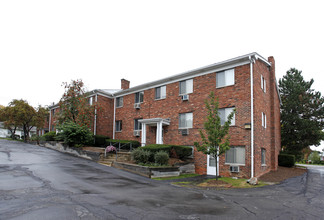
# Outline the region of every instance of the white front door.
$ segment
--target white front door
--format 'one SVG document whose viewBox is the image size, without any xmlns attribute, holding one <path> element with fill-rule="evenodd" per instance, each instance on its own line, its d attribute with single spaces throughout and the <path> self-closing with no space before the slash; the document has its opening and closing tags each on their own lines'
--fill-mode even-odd
<svg viewBox="0 0 324 220">
<path fill-rule="evenodd" d="M 213 157 L 209 155 L 207 155 L 207 175 L 216 175 L 216 165 L 218 169 L 218 176 L 219 174 L 219 167 L 218 160 L 216 164 L 216 159 Z"/>
</svg>

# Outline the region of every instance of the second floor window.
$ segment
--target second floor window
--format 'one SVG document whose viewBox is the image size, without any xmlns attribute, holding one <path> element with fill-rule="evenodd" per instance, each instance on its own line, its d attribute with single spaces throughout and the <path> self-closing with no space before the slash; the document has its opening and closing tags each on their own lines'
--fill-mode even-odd
<svg viewBox="0 0 324 220">
<path fill-rule="evenodd" d="M 181 129 L 192 128 L 193 124 L 193 113 L 181 113 L 183 114 L 179 114 L 179 129 Z"/>
<path fill-rule="evenodd" d="M 266 128 L 267 126 L 267 122 L 265 113 L 262 112 L 262 127 Z"/>
<path fill-rule="evenodd" d="M 143 101 L 144 96 L 144 92 L 142 91 L 140 92 L 135 93 L 135 103 L 142 103 Z"/>
<path fill-rule="evenodd" d="M 135 119 L 134 122 L 134 130 L 141 130 L 142 128 L 142 124 L 138 121 L 141 119 Z"/>
<path fill-rule="evenodd" d="M 216 73 L 216 88 L 224 87 L 227 86 L 234 85 L 234 69 L 229 69 L 231 70 L 227 70 L 220 72 Z"/>
<path fill-rule="evenodd" d="M 89 100 L 89 105 L 93 105 L 93 97 L 90 97 Z"/>
<path fill-rule="evenodd" d="M 162 99 L 166 98 L 166 86 L 162 86 L 160 87 L 156 87 L 155 90 L 155 99 Z"/>
<path fill-rule="evenodd" d="M 266 91 L 266 82 L 265 78 L 261 75 L 261 88 L 265 93 Z"/>
<path fill-rule="evenodd" d="M 228 116 L 234 109 L 234 107 L 230 107 L 232 108 L 222 108 L 218 110 L 221 122 L 221 125 L 224 125 L 227 120 Z M 231 125 L 230 123 L 231 126 L 235 125 L 235 113 L 231 121 Z"/>
<path fill-rule="evenodd" d="M 180 95 L 184 95 L 186 94 L 193 93 L 193 79 L 189 79 L 189 80 L 180 81 L 179 85 L 180 87 L 180 92 L 179 90 Z"/>
<path fill-rule="evenodd" d="M 120 97 L 116 98 L 116 107 L 122 107 L 123 105 L 123 97 Z"/>
</svg>

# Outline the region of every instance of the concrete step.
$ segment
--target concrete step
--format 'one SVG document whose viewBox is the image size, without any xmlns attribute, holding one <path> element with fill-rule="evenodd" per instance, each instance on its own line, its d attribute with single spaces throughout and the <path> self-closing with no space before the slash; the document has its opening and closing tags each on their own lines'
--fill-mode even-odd
<svg viewBox="0 0 324 220">
<path fill-rule="evenodd" d="M 113 163 L 114 162 L 99 162 L 99 164 L 106 165 L 106 166 L 110 166 L 111 167 Z"/>
</svg>

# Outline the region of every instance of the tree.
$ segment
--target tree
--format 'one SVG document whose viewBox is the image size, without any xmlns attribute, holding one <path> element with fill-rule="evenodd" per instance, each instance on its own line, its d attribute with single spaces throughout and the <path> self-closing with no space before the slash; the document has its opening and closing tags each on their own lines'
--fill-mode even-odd
<svg viewBox="0 0 324 220">
<path fill-rule="evenodd" d="M 85 126 L 90 127 L 91 123 L 93 120 L 96 108 L 98 107 L 96 102 L 90 105 L 87 97 L 87 93 L 84 88 L 84 83 L 80 80 L 72 80 L 69 85 L 66 81 L 63 85 L 65 87 L 65 91 L 59 103 L 60 108 L 61 112 L 58 116 L 58 124 L 61 125 L 67 122 L 73 122 L 81 126 Z"/>
<path fill-rule="evenodd" d="M 40 106 L 36 109 L 29 105 L 27 101 L 14 99 L 13 101 L 8 104 L 10 105 L 0 110 L 0 118 L 4 123 L 5 127 L 11 131 L 11 136 L 14 137 L 17 128 L 19 127 L 23 130 L 24 134 L 24 141 L 28 140 L 30 131 L 34 127 L 42 127 L 44 124 L 47 113 L 48 115 L 48 110 Z"/>
<path fill-rule="evenodd" d="M 207 119 L 204 125 L 204 131 L 200 129 L 200 134 L 202 141 L 202 143 L 195 142 L 194 144 L 197 150 L 216 159 L 225 152 L 230 149 L 229 144 L 229 140 L 230 136 L 228 135 L 229 127 L 236 111 L 235 108 L 228 116 L 226 122 L 222 126 L 218 109 L 219 104 L 218 99 L 216 100 L 213 92 L 211 92 L 209 96 L 209 100 L 205 100 L 205 104 L 207 109 Z M 218 175 L 217 164 L 216 167 L 216 180 L 218 180 Z"/>
<path fill-rule="evenodd" d="M 302 75 L 302 72 L 294 68 L 291 68 L 282 79 L 279 80 L 279 90 L 282 103 L 281 108 L 281 137 L 283 149 L 287 153 L 295 155 L 297 160 L 301 159 L 303 149 L 307 149 L 311 145 L 319 146 L 321 141 L 324 140 L 324 134 L 322 130 L 324 129 L 324 98 L 322 97 L 320 92 L 314 91 L 311 87 L 314 81 L 312 78 L 310 81 L 305 81 Z"/>
</svg>

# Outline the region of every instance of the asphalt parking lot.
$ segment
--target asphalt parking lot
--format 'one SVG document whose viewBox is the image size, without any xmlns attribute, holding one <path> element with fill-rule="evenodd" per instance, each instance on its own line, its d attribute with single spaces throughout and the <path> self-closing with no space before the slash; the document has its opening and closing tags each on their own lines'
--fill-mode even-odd
<svg viewBox="0 0 324 220">
<path fill-rule="evenodd" d="M 153 180 L 110 167 L 105 166 L 86 160 L 41 147 L 14 141 L 0 140 L 0 219 L 152 219 L 323 219 L 324 197 L 324 167 L 309 167 L 308 172 L 301 176 L 289 179 L 280 184 L 252 189 L 204 190 L 184 188 L 174 186 L 169 183 Z"/>
</svg>

